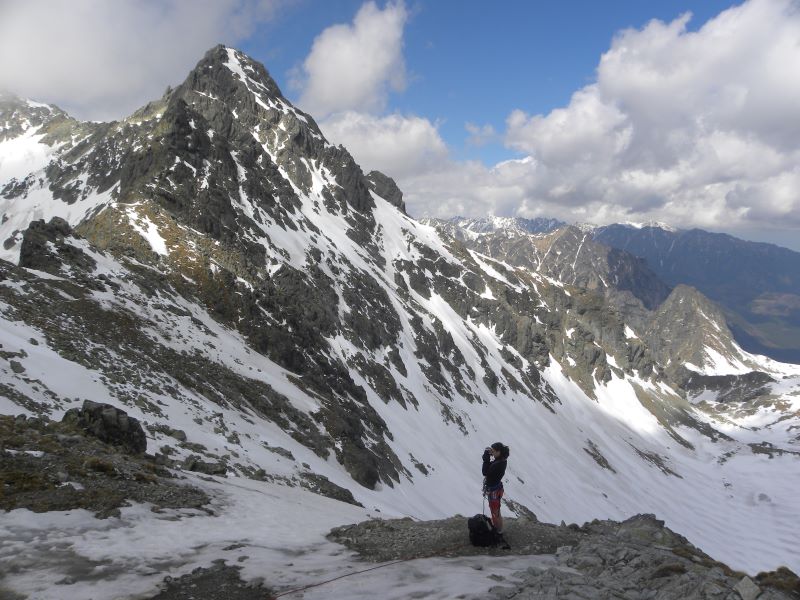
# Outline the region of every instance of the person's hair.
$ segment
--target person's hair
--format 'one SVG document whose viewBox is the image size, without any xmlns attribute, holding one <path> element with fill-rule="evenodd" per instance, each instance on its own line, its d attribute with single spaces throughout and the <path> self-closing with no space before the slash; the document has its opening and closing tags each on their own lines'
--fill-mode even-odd
<svg viewBox="0 0 800 600">
<path fill-rule="evenodd" d="M 492 448 L 500 453 L 500 457 L 504 459 L 508 458 L 510 454 L 510 447 L 506 446 L 500 442 L 496 442 L 491 445 L 491 449 Z"/>
</svg>

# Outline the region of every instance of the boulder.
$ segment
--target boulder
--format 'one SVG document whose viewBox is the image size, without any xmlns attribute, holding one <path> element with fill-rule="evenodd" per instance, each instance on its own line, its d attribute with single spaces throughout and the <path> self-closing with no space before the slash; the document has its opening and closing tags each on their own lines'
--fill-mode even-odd
<svg viewBox="0 0 800 600">
<path fill-rule="evenodd" d="M 197 455 L 191 455 L 184 460 L 182 464 L 183 468 L 189 471 L 197 472 L 209 475 L 225 476 L 227 471 L 227 466 L 222 462 L 210 462 L 202 461 Z"/>
<path fill-rule="evenodd" d="M 744 576 L 733 589 L 741 596 L 742 600 L 754 600 L 761 594 L 761 590 L 749 577 Z"/>
<path fill-rule="evenodd" d="M 67 411 L 63 417 L 62 422 L 70 423 L 80 428 L 87 434 L 95 437 L 106 443 L 120 447 L 133 454 L 140 454 L 145 452 L 147 443 L 145 432 L 137 419 L 128 416 L 126 412 L 109 404 L 95 402 L 86 400 L 80 409 L 74 408 Z"/>
<path fill-rule="evenodd" d="M 63 275 L 62 266 L 67 265 L 76 268 L 81 271 L 92 271 L 96 265 L 95 261 L 82 250 L 68 241 L 75 236 L 67 221 L 59 217 L 53 217 L 48 223 L 43 220 L 32 221 L 23 235 L 20 251 L 19 266 L 42 271 L 61 276 Z"/>
</svg>

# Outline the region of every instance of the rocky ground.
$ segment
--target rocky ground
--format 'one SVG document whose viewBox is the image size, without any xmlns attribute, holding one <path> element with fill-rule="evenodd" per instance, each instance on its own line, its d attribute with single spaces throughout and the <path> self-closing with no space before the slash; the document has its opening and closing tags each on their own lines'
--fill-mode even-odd
<svg viewBox="0 0 800 600">
<path fill-rule="evenodd" d="M 511 549 L 474 547 L 469 544 L 465 517 L 459 516 L 437 521 L 375 520 L 335 528 L 327 537 L 375 563 L 440 557 L 445 558 L 516 555 L 552 555 L 553 561 L 531 561 L 531 568 L 516 573 L 514 579 L 496 577 L 498 584 L 487 596 L 490 600 L 510 599 L 578 598 L 671 599 L 772 600 L 800 598 L 800 578 L 785 568 L 751 578 L 712 559 L 651 515 L 639 515 L 624 522 L 596 521 L 582 525 L 540 523 L 533 514 L 517 508 L 509 511 L 526 516 L 506 520 L 506 539 Z M 36 512 L 61 511 L 81 508 L 93 511 L 98 518 L 113 516 L 129 501 L 151 503 L 154 509 L 188 507 L 209 510 L 209 498 L 203 491 L 181 482 L 181 467 L 162 455 L 147 454 L 140 443 L 144 436 L 137 421 L 108 405 L 92 404 L 67 415 L 64 421 L 0 415 L 0 510 L 26 508 Z M 148 600 L 245 600 L 270 598 L 269 581 L 244 582 L 237 566 L 219 561 L 210 568 L 200 568 L 180 578 L 165 578 L 158 594 Z M 0 588 L 0 597 L 16 598 L 9 593 Z"/>
<path fill-rule="evenodd" d="M 621 523 L 610 521 L 593 521 L 582 526 L 539 523 L 534 519 L 506 519 L 506 537 L 511 549 L 471 547 L 467 539 L 466 518 L 459 516 L 440 521 L 416 522 L 409 519 L 368 522 L 340 527 L 330 533 L 329 538 L 357 552 L 365 559 L 378 562 L 435 556 L 518 555 L 555 554 L 556 566 L 546 568 L 536 567 L 517 573 L 518 582 L 499 585 L 491 590 L 489 599 L 517 599 L 584 598 L 641 600 L 650 599 L 690 599 L 759 600 L 800 598 L 800 579 L 786 568 L 751 578 L 712 559 L 651 515 L 639 515 Z"/>
<path fill-rule="evenodd" d="M 148 600 L 270 600 L 272 593 L 259 582 L 251 583 L 244 583 L 239 576 L 239 569 L 222 564 L 217 564 L 208 569 L 200 568 L 185 576 L 175 579 L 169 578 L 165 579 L 162 591 Z"/>
<path fill-rule="evenodd" d="M 100 518 L 116 515 L 119 507 L 128 501 L 153 503 L 154 509 L 188 507 L 201 509 L 209 502 L 206 494 L 200 490 L 180 483 L 177 477 L 163 466 L 161 456 L 128 453 L 85 433 L 76 425 L 43 419 L 0 415 L 0 509 L 7 510 L 26 508 L 35 512 L 60 511 L 82 508 L 92 511 Z"/>
<path fill-rule="evenodd" d="M 46 418 L 0 415 L 0 510 L 25 508 L 35 512 L 62 511 L 80 508 L 93 511 L 98 519 L 119 515 L 119 508 L 130 501 L 152 503 L 154 512 L 164 508 L 196 508 L 208 511 L 209 498 L 203 491 L 180 482 L 180 471 L 163 455 L 153 455 L 134 451 L 129 441 L 132 436 L 124 436 L 116 430 L 104 430 L 105 435 L 117 438 L 108 442 L 98 439 L 96 430 L 90 433 L 84 429 L 85 419 L 67 417 L 64 422 L 52 421 Z M 219 563 L 208 569 L 200 568 L 180 578 L 165 578 L 161 590 L 152 600 L 187 600 L 194 597 L 209 600 L 244 600 L 269 598 L 269 591 L 258 582 L 241 581 L 238 568 Z M 0 598 L 23 599 L 0 586 Z M 137 423 L 132 431 L 141 431 Z"/>
</svg>

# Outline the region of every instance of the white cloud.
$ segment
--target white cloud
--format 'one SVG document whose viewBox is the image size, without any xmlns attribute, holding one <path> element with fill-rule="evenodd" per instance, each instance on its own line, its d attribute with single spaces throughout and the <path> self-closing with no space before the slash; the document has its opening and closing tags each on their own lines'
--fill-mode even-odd
<svg viewBox="0 0 800 600">
<path fill-rule="evenodd" d="M 312 48 L 302 67 L 302 75 L 294 84 L 303 91 L 299 102 L 300 107 L 320 118 L 341 111 L 355 111 L 378 112 L 383 111 L 390 90 L 402 91 L 406 84 L 406 71 L 402 52 L 404 27 L 408 17 L 403 1 L 388 3 L 382 11 L 372 2 L 365 3 L 358 12 L 352 24 L 340 24 L 325 29 L 315 40 Z"/>
<path fill-rule="evenodd" d="M 344 145 L 351 153 L 359 165 L 366 171 L 376 169 L 396 178 L 404 178 L 413 174 L 421 174 L 444 164 L 447 154 L 447 149 L 434 124 L 424 118 L 394 114 L 378 117 L 363 113 L 349 112 L 338 113 L 319 124 L 328 139 L 334 143 Z"/>
<path fill-rule="evenodd" d="M 426 172 L 397 178 L 398 184 L 403 191 L 407 210 L 413 216 L 449 217 L 454 215 L 473 216 L 480 216 L 488 214 L 509 215 L 519 214 L 522 200 L 525 196 L 525 181 L 514 174 L 515 166 L 509 162 L 499 168 L 489 169 L 479 161 L 457 162 L 449 160 L 439 164 L 435 169 Z"/>
<path fill-rule="evenodd" d="M 800 5 L 794 0 L 753 0 L 719 14 L 696 32 L 687 31 L 688 14 L 668 23 L 653 21 L 642 29 L 621 31 L 600 61 L 596 82 L 576 92 L 568 105 L 541 116 L 515 111 L 507 118 L 506 144 L 536 158 L 528 164 L 522 182 L 521 206 L 554 208 L 553 215 L 567 220 L 608 221 L 658 219 L 680 226 L 758 228 L 789 225 L 800 228 L 800 76 Z"/>
<path fill-rule="evenodd" d="M 640 30 L 621 31 L 600 60 L 596 81 L 575 92 L 569 104 L 544 115 L 530 115 L 517 109 L 506 120 L 505 145 L 529 156 L 523 159 L 503 162 L 490 169 L 478 161 L 460 162 L 453 160 L 434 123 L 421 117 L 395 114 L 380 116 L 393 83 L 399 88 L 406 81 L 402 55 L 403 29 L 407 15 L 401 3 L 379 11 L 372 2 L 363 6 L 352 25 L 332 27 L 319 36 L 305 64 L 306 79 L 302 97 L 307 109 L 325 115 L 320 125 L 331 140 L 345 145 L 365 170 L 378 169 L 395 178 L 404 192 L 407 208 L 413 216 L 487 215 L 552 216 L 566 221 L 604 223 L 634 220 L 660 220 L 679 226 L 745 232 L 763 240 L 780 227 L 785 241 L 786 228 L 800 228 L 800 79 L 795 74 L 800 61 L 800 18 L 797 0 L 753 0 L 719 14 L 696 32 L 688 31 L 689 14 L 668 23 L 653 21 Z M 479 144 L 497 134 L 491 127 L 467 123 L 468 143 Z"/>
<path fill-rule="evenodd" d="M 513 111 L 507 120 L 506 142 L 511 147 L 521 151 L 535 154 L 540 160 L 555 164 L 567 162 L 597 162 L 624 150 L 630 142 L 631 128 L 625 116 L 616 106 L 604 103 L 598 94 L 595 86 L 590 86 L 575 93 L 569 107 L 555 110 L 546 116 L 538 115 L 531 117 L 519 110 Z"/>
<path fill-rule="evenodd" d="M 169 0 L 161 2 L 143 2 L 138 0 L 12 0 L 0 3 L 0 86 L 20 95 L 58 104 L 78 118 L 99 119 L 120 118 L 161 94 L 167 85 L 179 83 L 208 49 L 218 43 L 235 43 L 251 35 L 257 25 L 271 18 L 282 0 Z"/>
</svg>

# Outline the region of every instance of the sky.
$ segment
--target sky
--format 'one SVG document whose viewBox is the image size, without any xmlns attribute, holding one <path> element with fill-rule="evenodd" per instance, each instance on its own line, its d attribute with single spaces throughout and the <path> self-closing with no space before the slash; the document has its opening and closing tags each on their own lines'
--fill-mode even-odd
<svg viewBox="0 0 800 600">
<path fill-rule="evenodd" d="M 509 0 L 495 6 L 476 0 L 326 0 L 0 0 L 0 86 L 35 100 L 55 103 L 79 118 L 97 120 L 121 118 L 182 80 L 207 49 L 220 42 L 237 47 L 265 65 L 286 96 L 316 119 L 329 141 L 345 145 L 365 171 L 379 169 L 399 182 L 411 216 L 543 216 L 581 223 L 660 221 L 679 228 L 695 227 L 800 249 L 800 0 L 662 0 L 658 2 L 569 0 L 557 3 Z"/>
</svg>

